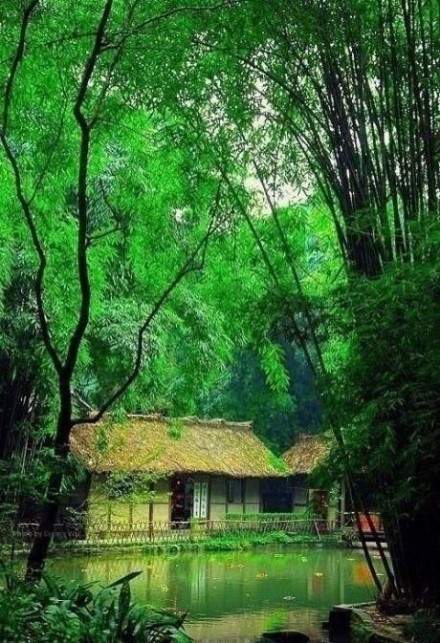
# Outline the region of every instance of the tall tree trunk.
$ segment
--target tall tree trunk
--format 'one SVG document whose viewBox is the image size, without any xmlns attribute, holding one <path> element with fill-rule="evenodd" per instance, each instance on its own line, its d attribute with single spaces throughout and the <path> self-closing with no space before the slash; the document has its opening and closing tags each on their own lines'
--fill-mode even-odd
<svg viewBox="0 0 440 643">
<path fill-rule="evenodd" d="M 49 480 L 47 493 L 45 501 L 43 505 L 37 533 L 34 538 L 31 549 L 28 556 L 26 573 L 25 577 L 27 581 L 37 582 L 41 579 L 50 543 L 51 543 L 59 507 L 59 496 L 63 477 L 63 473 L 60 470 L 51 474 Z M 59 463 L 61 466 L 61 459 Z"/>
<path fill-rule="evenodd" d="M 46 495 L 42 508 L 37 533 L 34 538 L 27 560 L 26 580 L 36 582 L 41 579 L 48 551 L 53 535 L 60 504 L 60 495 L 69 449 L 69 438 L 72 427 L 72 404 L 70 388 L 70 376 L 61 378 L 59 389 L 60 399 L 60 406 L 54 443 L 55 462 L 49 477 Z"/>
</svg>

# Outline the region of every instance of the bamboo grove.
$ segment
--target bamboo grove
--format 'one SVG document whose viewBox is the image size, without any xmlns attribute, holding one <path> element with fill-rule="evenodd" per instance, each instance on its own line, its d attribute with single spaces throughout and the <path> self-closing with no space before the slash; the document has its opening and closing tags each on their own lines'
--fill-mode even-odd
<svg viewBox="0 0 440 643">
<path fill-rule="evenodd" d="M 440 367 L 439 307 L 440 85 L 440 3 L 434 0 L 299 0 L 151 3 L 140 0 L 72 3 L 33 0 L 18 8 L 10 1 L 0 10 L 2 77 L 1 173 L 4 185 L 5 239 L 18 235 L 29 253 L 36 338 L 48 361 L 43 374 L 53 381 L 57 406 L 52 431 L 56 460 L 67 461 L 69 432 L 77 421 L 73 393 L 84 365 L 110 385 L 99 393 L 95 421 L 118 400 L 130 406 L 130 389 L 154 390 L 159 379 L 148 356 L 166 349 L 155 334 L 157 319 L 171 327 L 169 305 L 188 281 L 190 293 L 199 293 L 198 310 L 210 301 L 206 319 L 217 320 L 220 372 L 231 357 L 232 344 L 255 348 L 276 388 L 287 388 L 282 350 L 275 342 L 280 335 L 302 352 L 320 393 L 324 425 L 332 426 L 337 440 L 328 470 L 336 478 L 345 476 L 358 509 L 362 509 L 362 492 L 356 481 L 360 476 L 384 515 L 394 569 L 389 574 L 395 598 L 416 603 L 440 601 L 440 586 L 435 571 L 438 565 L 440 529 L 437 459 L 440 452 L 438 392 Z M 105 342 L 90 339 L 103 310 L 116 300 L 137 324 L 129 326 L 132 339 L 121 352 L 119 382 L 110 379 L 92 355 L 108 360 Z M 29 566 L 30 578 L 41 573 L 58 507 L 63 475 L 58 461 L 50 476 L 40 532 L 47 534 L 35 543 Z M 71 258 L 63 288 L 56 279 L 62 256 Z M 135 313 L 128 302 L 136 297 L 147 304 Z M 238 288 L 236 262 L 241 253 L 243 276 Z M 12 280 L 11 272 L 1 276 L 4 292 Z M 65 229 L 67 245 L 54 232 Z M 11 223 L 18 208 L 22 225 Z M 44 136 L 35 124 L 44 118 Z M 63 296 L 71 305 L 59 308 Z"/>
</svg>

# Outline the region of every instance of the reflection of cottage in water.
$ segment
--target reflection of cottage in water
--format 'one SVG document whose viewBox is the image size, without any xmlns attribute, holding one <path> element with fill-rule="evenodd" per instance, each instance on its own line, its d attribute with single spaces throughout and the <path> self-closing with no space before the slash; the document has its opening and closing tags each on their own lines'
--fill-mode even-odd
<svg viewBox="0 0 440 643">
<path fill-rule="evenodd" d="M 110 552 L 96 556 L 53 559 L 51 568 L 54 573 L 70 579 L 81 573 L 81 582 L 88 583 L 98 578 L 107 585 L 128 573 L 143 569 L 143 573 L 131 582 L 132 595 L 142 601 L 189 613 L 185 628 L 195 641 L 215 641 L 219 643 L 237 640 L 255 641 L 265 631 L 274 627 L 306 632 L 314 642 L 322 639 L 321 623 L 329 605 L 347 602 L 360 602 L 371 600 L 374 590 L 369 576 L 364 575 L 366 564 L 360 552 L 326 548 L 284 548 L 277 551 L 264 549 L 235 552 L 187 552 L 174 556 L 150 556 L 134 551 L 126 554 Z"/>
<path fill-rule="evenodd" d="M 217 520 L 230 513 L 256 513 L 262 509 L 261 482 L 265 479 L 286 476 L 274 464 L 274 456 L 253 433 L 250 423 L 234 423 L 221 420 L 201 420 L 197 418 L 170 420 L 157 415 L 145 416 L 131 416 L 121 423 L 108 421 L 95 425 L 79 425 L 72 431 L 71 451 L 87 470 L 87 510 L 89 519 L 114 524 L 130 524 L 150 521 L 172 523 L 174 527 L 186 526 L 191 518 Z M 145 498 L 138 492 L 136 503 L 123 497 L 109 498 L 105 491 L 108 477 L 117 472 L 123 481 L 135 473 L 151 475 L 150 482 L 146 482 Z"/>
</svg>

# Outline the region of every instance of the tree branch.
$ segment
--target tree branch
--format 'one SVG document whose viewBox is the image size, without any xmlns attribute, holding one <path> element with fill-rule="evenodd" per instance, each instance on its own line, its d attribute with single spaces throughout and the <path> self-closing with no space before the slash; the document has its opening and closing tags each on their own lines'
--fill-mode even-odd
<svg viewBox="0 0 440 643">
<path fill-rule="evenodd" d="M 120 232 L 122 229 L 120 225 L 119 225 L 114 226 L 114 227 L 97 234 L 87 236 L 86 247 L 87 248 L 88 248 L 92 247 L 93 243 L 111 235 L 117 232 Z"/>
<path fill-rule="evenodd" d="M 277 230 L 286 259 L 288 265 L 292 274 L 297 291 L 304 303 L 304 307 L 305 315 L 310 331 L 320 367 L 323 374 L 325 374 L 326 370 L 320 344 L 318 339 L 316 333 L 308 301 L 303 291 L 302 285 L 292 256 L 290 247 L 278 216 L 275 205 L 271 197 L 259 165 L 253 160 L 253 166 L 261 185 L 268 205 Z"/>
<path fill-rule="evenodd" d="M 8 79 L 5 90 L 4 99 L 4 103 L 2 119 L 2 125 L 4 133 L 6 134 L 13 88 L 16 74 L 18 67 L 23 57 L 25 46 L 27 31 L 30 21 L 33 12 L 39 3 L 39 0 L 31 0 L 31 1 L 24 11 L 21 26 L 18 43 L 15 55 L 13 59 Z"/>
<path fill-rule="evenodd" d="M 45 346 L 57 372 L 59 373 L 61 369 L 61 361 L 53 344 L 51 339 L 47 320 L 45 315 L 43 301 L 43 280 L 47 262 L 44 250 L 40 241 L 30 208 L 29 203 L 25 198 L 20 173 L 16 159 L 2 130 L 0 128 L 0 140 L 3 146 L 7 158 L 12 168 L 14 178 L 16 194 L 22 210 L 26 223 L 31 235 L 32 243 L 38 255 L 39 264 L 35 281 L 35 288 L 37 309 L 43 340 Z"/>
<path fill-rule="evenodd" d="M 82 111 L 88 88 L 101 48 L 107 23 L 112 9 L 113 0 L 106 0 L 98 27 L 93 47 L 86 62 L 73 109 L 74 116 L 80 129 L 81 137 L 79 155 L 77 208 L 79 221 L 77 251 L 78 271 L 81 299 L 78 321 L 70 339 L 66 357 L 63 367 L 64 374 L 67 379 L 71 377 L 75 366 L 80 345 L 89 321 L 91 294 L 87 260 L 88 195 L 87 186 L 90 145 L 90 133 L 91 127 Z"/>
<path fill-rule="evenodd" d="M 258 247 L 269 274 L 278 290 L 282 293 L 282 288 L 275 268 L 271 261 L 258 232 L 250 216 L 242 202 L 225 170 L 219 164 L 219 169 L 233 196 L 241 213 L 247 224 Z M 296 334 L 297 340 L 302 349 L 312 373 L 316 376 L 316 368 L 304 337 L 294 317 L 291 317 L 291 321 Z"/>
<path fill-rule="evenodd" d="M 29 205 L 31 205 L 48 171 L 51 161 L 59 142 L 64 126 L 65 115 L 67 110 L 67 102 L 66 100 L 62 113 L 60 120 L 60 123 L 53 141 L 47 154 L 46 161 L 43 166 L 41 171 L 35 183 L 33 191 L 28 201 Z"/>
<path fill-rule="evenodd" d="M 23 57 L 27 31 L 32 13 L 38 4 L 39 0 L 33 0 L 24 11 L 17 48 L 12 64 L 5 90 L 2 123 L 0 130 L 0 140 L 13 173 L 16 195 L 21 207 L 25 221 L 31 236 L 32 243 L 37 253 L 39 263 L 35 283 L 35 290 L 38 316 L 44 345 L 51 359 L 56 371 L 60 373 L 62 364 L 55 347 L 50 336 L 49 328 L 44 309 L 43 298 L 43 281 L 47 260 L 33 218 L 29 201 L 25 198 L 20 170 L 16 158 L 8 141 L 6 133 L 9 117 L 9 112 L 17 69 Z"/>
<path fill-rule="evenodd" d="M 122 231 L 123 227 L 118 222 L 116 225 L 102 232 L 91 235 L 87 235 L 87 239 L 86 244 L 87 248 L 92 246 L 95 241 L 99 240 L 117 232 Z M 104 202 L 106 206 L 110 211 L 117 222 L 120 218 L 120 216 L 118 212 L 110 202 L 106 193 L 102 178 L 98 180 Z"/>
<path fill-rule="evenodd" d="M 93 424 L 99 421 L 107 410 L 121 397 L 130 386 L 139 374 L 142 362 L 144 337 L 146 332 L 165 302 L 185 276 L 191 272 L 203 269 L 207 245 L 212 234 L 217 230 L 220 223 L 216 221 L 220 200 L 221 183 L 220 181 L 216 194 L 212 210 L 210 223 L 206 232 L 201 239 L 183 265 L 165 288 L 152 307 L 150 312 L 138 330 L 137 337 L 137 348 L 133 366 L 131 371 L 121 386 L 112 394 L 95 415 L 89 418 L 76 418 L 72 420 L 71 425 L 72 427 L 79 424 Z M 196 264 L 196 259 L 201 252 L 201 261 Z"/>
<path fill-rule="evenodd" d="M 129 34 L 124 36 L 124 40 L 130 36 L 140 32 L 145 28 L 155 23 L 181 13 L 194 12 L 209 12 L 219 10 L 219 9 L 231 7 L 239 4 L 239 0 L 226 0 L 225 2 L 206 7 L 197 5 L 192 6 L 178 7 L 166 11 L 143 21 L 134 26 Z"/>
</svg>

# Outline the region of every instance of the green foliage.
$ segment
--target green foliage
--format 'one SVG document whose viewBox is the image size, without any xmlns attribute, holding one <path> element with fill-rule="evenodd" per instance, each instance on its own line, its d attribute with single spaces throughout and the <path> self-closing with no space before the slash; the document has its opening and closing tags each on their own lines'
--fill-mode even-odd
<svg viewBox="0 0 440 643">
<path fill-rule="evenodd" d="M 294 385 L 288 345 L 294 342 L 305 355 L 300 384 L 316 374 L 330 424 L 342 427 L 352 469 L 364 474 L 382 508 L 395 521 L 425 515 L 438 503 L 440 442 L 438 392 L 440 388 L 438 104 L 439 18 L 430 3 L 318 0 L 230 3 L 170 8 L 167 2 L 36 2 L 26 25 L 23 3 L 6 2 L 0 17 L 1 108 L 0 351 L 6 386 L 0 385 L 1 403 L 17 373 L 28 400 L 36 400 L 50 430 L 41 429 L 32 446 L 39 448 L 54 431 L 56 408 L 71 430 L 71 390 L 98 409 L 132 372 L 138 379 L 118 400 L 122 409 L 143 411 L 155 408 L 173 416 L 198 410 L 254 421 L 258 432 L 278 453 L 290 445 L 296 429 L 315 426 L 321 410 L 312 387 Z M 60 459 L 26 461 L 29 416 L 38 406 L 32 402 L 20 417 L 0 421 L 17 432 L 0 437 L 19 454 L 8 484 L 11 490 L 21 469 L 44 488 L 48 470 L 59 471 Z M 301 416 L 291 399 L 306 392 L 314 412 Z M 329 472 L 338 478 L 346 465 L 336 448 L 329 460 Z M 134 480 L 115 480 L 115 493 L 132 492 Z M 192 255 L 182 280 L 172 281 Z M 209 230 L 210 246 L 199 244 Z"/>
<path fill-rule="evenodd" d="M 287 465 L 282 459 L 271 452 L 270 451 L 268 457 L 269 463 L 270 465 L 275 468 L 278 472 L 283 473 L 284 471 L 284 473 L 288 471 L 288 467 Z"/>
<path fill-rule="evenodd" d="M 191 165 L 191 151 L 174 143 L 182 124 L 168 107 L 147 105 L 151 89 L 162 62 L 148 54 L 149 63 L 142 71 L 138 66 L 142 58 L 140 33 L 129 29 L 159 8 L 141 1 L 133 12 L 126 6 L 112 7 L 108 36 L 127 30 L 137 51 L 135 61 L 130 53 L 113 55 L 103 50 L 96 63 L 93 81 L 88 85 L 84 111 L 93 132 L 86 161 L 88 209 L 86 247 L 91 296 L 87 331 L 79 353 L 73 380 L 76 391 L 93 407 L 103 403 L 115 386 L 125 379 L 133 363 L 139 326 L 206 230 L 218 182 L 212 175 L 212 161 L 204 157 L 202 170 Z M 31 208 L 36 224 L 36 232 L 45 255 L 44 304 L 52 341 L 60 356 L 64 356 L 76 324 L 81 296 L 76 253 L 79 214 L 77 208 L 78 168 L 81 163 L 80 129 L 72 114 L 82 73 L 94 39 L 90 31 L 99 20 L 104 3 L 94 5 L 61 3 L 55 11 L 52 6 L 40 6 L 33 14 L 28 34 L 29 44 L 13 79 L 13 99 L 8 105 L 8 137 L 16 158 L 25 198 L 32 200 Z M 207 327 L 210 310 L 190 288 L 176 297 L 145 339 L 146 355 L 138 388 L 126 396 L 125 406 L 149 408 L 165 397 L 173 404 L 171 382 L 176 379 L 175 358 L 190 377 L 196 369 L 198 379 L 217 364 L 213 342 L 223 331 L 220 325 Z M 35 327 L 39 325 L 33 292 L 37 255 L 24 220 L 16 214 L 17 195 L 7 156 L 2 154 L 0 165 L 3 186 L 1 206 L 5 216 L 1 227 L 4 274 L 0 286 L 7 286 L 12 277 L 14 251 L 24 258 L 33 307 L 19 313 L 17 324 L 25 325 L 26 313 Z M 1 30 L 10 28 L 9 37 L 2 40 L 1 59 L 12 61 L 20 31 L 20 6 L 1 18 Z M 172 24 L 162 20 L 163 31 L 154 30 L 156 42 L 178 64 L 165 36 Z M 177 20 L 182 31 L 181 47 L 193 29 L 190 13 L 185 21 Z M 203 328 L 205 337 L 193 342 L 190 350 L 181 350 L 188 338 Z M 188 384 L 181 375 L 175 398 L 187 396 Z M 50 40 L 50 55 L 41 74 L 41 52 Z M 0 80 L 3 89 L 8 85 L 10 68 L 4 64 Z M 65 43 L 65 24 L 72 24 L 72 34 Z M 41 351 L 42 337 L 37 337 L 36 351 Z M 199 348 L 204 359 L 193 359 Z"/>
<path fill-rule="evenodd" d="M 280 454 L 292 445 L 295 439 L 295 434 L 304 430 L 315 430 L 319 422 L 320 406 L 317 394 L 314 388 L 311 374 L 298 352 L 285 341 L 282 343 L 286 358 L 285 365 L 289 375 L 289 391 L 275 391 L 269 387 L 264 373 L 260 365 L 257 350 L 250 347 L 235 354 L 232 362 L 221 378 L 199 402 L 200 413 L 241 421 L 252 419 L 254 431 L 274 452 Z"/>
<path fill-rule="evenodd" d="M 167 424 L 168 428 L 168 433 L 173 439 L 178 440 L 182 437 L 183 423 L 179 418 L 171 418 Z"/>
<path fill-rule="evenodd" d="M 275 512 L 265 513 L 261 512 L 249 513 L 228 513 L 224 516 L 226 520 L 245 522 L 251 522 L 255 521 L 266 523 L 273 523 L 296 520 L 303 520 L 309 518 L 308 510 L 297 510 L 290 512 Z"/>
<path fill-rule="evenodd" d="M 133 503 L 142 503 L 152 501 L 155 495 L 154 491 L 150 491 L 152 484 L 158 480 L 158 476 L 153 475 L 149 472 L 121 472 L 113 471 L 106 476 L 103 485 L 103 491 L 106 497 L 110 500 L 122 500 Z"/>
<path fill-rule="evenodd" d="M 389 510 L 392 501 L 396 509 L 410 503 L 420 510 L 431 505 L 435 494 L 433 482 L 436 478 L 433 456 L 440 448 L 437 432 L 432 430 L 438 421 L 438 409 L 434 392 L 439 387 L 440 349 L 440 311 L 437 300 L 438 266 L 436 260 L 424 265 L 417 265 L 388 268 L 382 276 L 373 282 L 365 281 L 353 286 L 344 299 L 343 306 L 350 305 L 358 322 L 355 326 L 355 331 L 346 342 L 349 346 L 341 355 L 333 390 L 329 388 L 329 397 L 337 407 L 354 470 L 360 472 L 368 461 L 366 474 L 384 511 Z M 336 464 L 341 461 L 336 449 L 330 458 Z M 346 327 L 342 311 L 340 331 L 343 335 Z M 378 363 L 388 366 L 378 370 Z"/>
<path fill-rule="evenodd" d="M 84 585 L 72 582 L 67 584 L 45 574 L 44 583 L 37 587 L 26 585 L 14 575 L 3 575 L 8 585 L 0 594 L 0 638 L 5 643 L 25 643 L 33 641 L 37 643 L 61 643 L 65 641 L 69 643 L 142 643 L 153 640 L 159 643 L 171 640 L 182 643 L 188 643 L 192 640 L 185 633 L 182 626 L 185 615 L 179 616 L 167 610 L 161 610 L 135 603 L 131 600 L 130 581 L 141 572 L 133 572 L 104 588 L 97 590 L 90 584 Z"/>
<path fill-rule="evenodd" d="M 228 551 L 245 550 L 260 546 L 298 544 L 309 544 L 322 543 L 326 538 L 312 533 L 293 533 L 289 534 L 283 531 L 269 531 L 266 533 L 257 533 L 250 531 L 238 531 L 224 534 L 226 535 L 212 537 L 200 543 L 199 547 L 207 551 Z M 327 538 L 331 542 L 335 541 L 334 535 Z"/>
<path fill-rule="evenodd" d="M 266 375 L 267 381 L 271 389 L 282 392 L 286 390 L 288 382 L 288 376 L 283 364 L 283 352 L 281 347 L 273 342 L 268 341 L 261 345 L 259 350 L 260 354 L 262 367 Z"/>
<path fill-rule="evenodd" d="M 437 643 L 440 639 L 440 611 L 438 607 L 433 609 L 420 609 L 414 614 L 413 619 L 404 625 L 404 635 L 416 643 Z"/>
<path fill-rule="evenodd" d="M 371 631 L 365 623 L 355 620 L 353 620 L 350 625 L 350 632 L 353 639 L 355 643 L 370 643 L 372 634 Z"/>
</svg>

